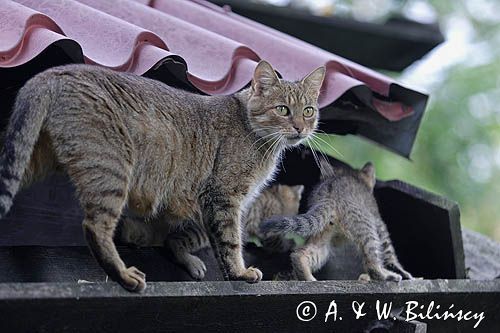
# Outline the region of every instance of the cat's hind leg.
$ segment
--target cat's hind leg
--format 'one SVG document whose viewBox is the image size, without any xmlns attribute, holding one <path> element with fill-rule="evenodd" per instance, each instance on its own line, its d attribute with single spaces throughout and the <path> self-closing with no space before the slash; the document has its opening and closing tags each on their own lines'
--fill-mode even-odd
<svg viewBox="0 0 500 333">
<path fill-rule="evenodd" d="M 126 137 L 118 137 L 113 140 L 108 140 L 104 134 L 95 126 L 91 128 L 84 126 L 80 123 L 80 127 L 68 128 L 54 137 L 56 142 L 55 146 L 58 159 L 67 171 L 70 178 L 75 186 L 77 195 L 85 215 L 83 223 L 84 236 L 93 255 L 109 277 L 113 280 L 118 282 L 126 289 L 132 291 L 142 291 L 146 287 L 145 274 L 134 267 L 126 267 L 117 250 L 113 240 L 114 233 L 127 200 L 133 162 L 132 159 L 131 146 L 127 144 Z"/>
<path fill-rule="evenodd" d="M 353 240 L 357 243 L 362 254 L 365 268 L 366 268 L 367 272 L 372 280 L 389 281 L 393 281 L 398 282 L 402 280 L 402 276 L 385 268 L 383 258 L 380 249 L 380 241 L 376 226 L 371 223 L 372 218 L 369 217 L 357 216 L 358 222 L 353 224 L 357 227 L 355 228 L 351 228 L 350 232 Z"/>
<path fill-rule="evenodd" d="M 80 189 L 80 201 L 85 212 L 85 217 L 83 223 L 84 235 L 93 255 L 109 277 L 113 280 L 118 282 L 126 289 L 132 291 L 140 291 L 144 290 L 146 286 L 145 279 L 145 274 L 134 267 L 126 267 L 119 254 L 113 241 L 113 236 L 125 203 L 127 186 L 123 186 L 112 188 L 106 185 L 106 188 L 91 187 L 91 192 L 87 189 Z"/>
<path fill-rule="evenodd" d="M 385 224 L 382 220 L 378 220 L 377 230 L 381 243 L 381 249 L 384 265 L 388 269 L 400 275 L 403 279 L 410 280 L 414 278 L 411 273 L 410 273 L 404 269 L 398 259 L 393 246 L 390 238 L 389 233 Z"/>
</svg>

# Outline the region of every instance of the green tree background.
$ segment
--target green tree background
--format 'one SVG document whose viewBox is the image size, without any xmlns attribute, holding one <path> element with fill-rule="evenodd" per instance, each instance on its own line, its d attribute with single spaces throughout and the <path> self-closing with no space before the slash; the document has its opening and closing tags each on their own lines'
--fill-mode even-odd
<svg viewBox="0 0 500 333">
<path fill-rule="evenodd" d="M 500 1 L 477 0 L 471 1 L 459 0 L 397 1 L 400 7 L 422 3 L 433 7 L 448 41 L 430 54 L 426 59 L 403 72 L 390 74 L 411 87 L 420 88 L 430 94 L 430 100 L 411 156 L 412 162 L 400 157 L 360 138 L 352 136 L 324 136 L 343 156 L 339 155 L 323 146 L 325 151 L 359 168 L 368 159 L 376 164 L 378 179 L 400 179 L 449 198 L 459 203 L 462 217 L 462 225 L 500 240 L 500 68 Z"/>
</svg>

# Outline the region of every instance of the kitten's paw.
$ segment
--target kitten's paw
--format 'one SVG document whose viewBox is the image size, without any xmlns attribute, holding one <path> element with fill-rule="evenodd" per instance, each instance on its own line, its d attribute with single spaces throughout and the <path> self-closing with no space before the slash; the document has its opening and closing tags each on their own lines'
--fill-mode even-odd
<svg viewBox="0 0 500 333">
<path fill-rule="evenodd" d="M 402 279 L 401 275 L 395 273 L 386 269 L 383 267 L 377 267 L 379 268 L 369 270 L 369 276 L 372 281 L 390 281 L 397 282 L 399 283 Z"/>
<path fill-rule="evenodd" d="M 394 273 L 391 272 L 391 273 L 386 274 L 385 279 L 385 281 L 391 281 L 399 283 L 402 279 L 402 276 L 398 274 Z"/>
<path fill-rule="evenodd" d="M 205 274 L 207 270 L 206 266 L 203 261 L 199 258 L 195 256 L 192 256 L 189 261 L 189 262 L 186 266 L 187 269 L 192 278 L 196 280 L 202 280 L 205 276 Z"/>
<path fill-rule="evenodd" d="M 239 276 L 235 279 L 245 281 L 249 283 L 256 283 L 262 280 L 263 274 L 259 269 L 253 267 L 249 267 Z"/>
<path fill-rule="evenodd" d="M 370 275 L 366 273 L 363 273 L 359 275 L 358 280 L 359 281 L 365 283 L 370 282 L 371 280 L 371 279 Z"/>
<path fill-rule="evenodd" d="M 401 275 L 402 279 L 407 280 L 413 280 L 414 278 L 410 273 L 403 269 L 403 267 L 399 265 L 395 264 L 390 264 L 388 265 L 387 266 L 387 270 L 388 269 L 400 275 Z"/>
<path fill-rule="evenodd" d="M 143 291 L 146 287 L 146 283 L 145 281 L 146 275 L 135 267 L 131 266 L 120 273 L 120 279 L 119 283 L 127 290 L 135 292 L 139 292 Z"/>
</svg>

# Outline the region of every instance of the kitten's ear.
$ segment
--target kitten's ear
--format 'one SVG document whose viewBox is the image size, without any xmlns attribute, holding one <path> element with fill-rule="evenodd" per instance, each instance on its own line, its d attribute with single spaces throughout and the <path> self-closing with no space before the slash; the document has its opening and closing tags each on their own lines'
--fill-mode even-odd
<svg viewBox="0 0 500 333">
<path fill-rule="evenodd" d="M 304 86 L 317 92 L 318 96 L 319 95 L 321 87 L 323 83 L 325 77 L 326 71 L 326 67 L 322 66 L 313 71 L 301 80 L 301 82 Z"/>
<path fill-rule="evenodd" d="M 367 162 L 360 171 L 360 173 L 363 179 L 367 184 L 370 188 L 374 188 L 376 182 L 375 169 L 374 165 L 370 162 Z"/>
<path fill-rule="evenodd" d="M 294 185 L 296 186 L 292 186 L 292 188 L 295 193 L 299 199 L 302 197 L 302 193 L 303 193 L 305 187 L 303 186 L 305 185 Z"/>
<path fill-rule="evenodd" d="M 272 67 L 267 61 L 261 60 L 255 69 L 253 79 L 251 84 L 252 90 L 254 95 L 258 96 L 262 94 L 266 90 L 279 83 L 279 78 L 276 73 Z"/>
<path fill-rule="evenodd" d="M 295 191 L 298 195 L 302 195 L 303 192 L 305 187 L 304 185 L 297 185 L 293 186 L 293 187 Z"/>
</svg>

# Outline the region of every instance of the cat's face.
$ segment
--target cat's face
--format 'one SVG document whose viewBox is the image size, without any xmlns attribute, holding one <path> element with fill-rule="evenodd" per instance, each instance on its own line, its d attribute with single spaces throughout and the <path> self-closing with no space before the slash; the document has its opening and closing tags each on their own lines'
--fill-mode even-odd
<svg viewBox="0 0 500 333">
<path fill-rule="evenodd" d="M 251 95 L 248 101 L 247 108 L 249 112 L 249 120 L 253 129 L 259 137 L 263 138 L 263 142 L 273 143 L 277 141 L 281 144 L 287 146 L 298 145 L 313 134 L 317 127 L 319 117 L 318 98 L 325 74 L 325 68 L 321 67 L 315 70 L 298 82 L 289 82 L 280 80 L 269 63 L 261 61 L 255 70 L 251 91 Z"/>
</svg>

